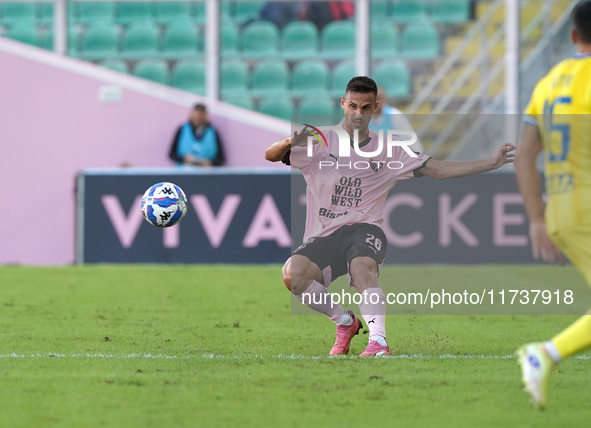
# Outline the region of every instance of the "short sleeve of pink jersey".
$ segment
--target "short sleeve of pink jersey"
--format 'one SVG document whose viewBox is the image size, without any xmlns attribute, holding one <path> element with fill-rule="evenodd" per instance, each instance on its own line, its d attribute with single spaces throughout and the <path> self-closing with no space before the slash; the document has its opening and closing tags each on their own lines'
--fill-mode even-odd
<svg viewBox="0 0 591 428">
<path fill-rule="evenodd" d="M 396 159 L 396 161 L 401 162 L 402 166 L 397 172 L 397 180 L 402 180 L 409 179 L 414 177 L 414 171 L 419 168 L 423 166 L 429 158 L 431 157 L 421 153 L 413 152 L 416 156 L 416 157 L 411 156 L 403 147 L 399 146 L 395 146 L 393 153 L 393 159 Z"/>
<path fill-rule="evenodd" d="M 326 147 L 323 147 L 318 144 L 313 144 L 313 153 L 311 157 L 308 156 L 308 150 L 307 146 L 295 146 L 291 148 L 290 158 L 290 162 L 291 166 L 297 169 L 304 171 L 311 164 L 315 161 L 323 160 L 321 159 L 326 156 Z"/>
</svg>

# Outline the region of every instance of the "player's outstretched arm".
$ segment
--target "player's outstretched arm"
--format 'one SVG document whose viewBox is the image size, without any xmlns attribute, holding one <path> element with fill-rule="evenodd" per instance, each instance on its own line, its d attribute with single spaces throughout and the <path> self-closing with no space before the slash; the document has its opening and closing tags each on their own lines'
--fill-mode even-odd
<svg viewBox="0 0 591 428">
<path fill-rule="evenodd" d="M 306 144 L 306 140 L 304 135 L 306 127 L 299 132 L 294 132 L 293 136 L 277 141 L 267 148 L 265 152 L 265 159 L 272 162 L 277 162 L 282 160 L 286 153 L 290 150 L 292 146 L 301 146 Z"/>
<path fill-rule="evenodd" d="M 562 254 L 551 241 L 548 235 L 544 218 L 544 206 L 540 181 L 540 175 L 536 166 L 537 155 L 543 150 L 543 145 L 538 128 L 530 124 L 525 124 L 519 145 L 519 149 L 516 156 L 515 163 L 516 175 L 519 188 L 523 198 L 526 211 L 530 224 L 530 236 L 533 256 L 536 260 L 542 258 L 545 262 L 552 263 L 557 262 L 564 265 L 566 261 Z"/>
<path fill-rule="evenodd" d="M 463 177 L 482 173 L 497 169 L 505 164 L 514 162 L 514 154 L 515 146 L 509 143 L 505 143 L 496 150 L 491 158 L 482 160 L 461 162 L 463 161 L 436 161 L 430 158 L 425 165 L 420 170 L 420 174 L 441 180 L 446 179 Z"/>
</svg>

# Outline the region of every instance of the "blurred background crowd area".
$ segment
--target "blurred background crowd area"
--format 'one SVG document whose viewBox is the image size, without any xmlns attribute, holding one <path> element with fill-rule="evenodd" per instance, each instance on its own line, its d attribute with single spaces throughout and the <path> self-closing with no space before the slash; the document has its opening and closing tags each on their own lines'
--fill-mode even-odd
<svg viewBox="0 0 591 428">
<path fill-rule="evenodd" d="M 370 0 L 370 74 L 386 92 L 390 103 L 406 113 L 428 146 L 434 146 L 430 154 L 448 155 L 454 147 L 446 145 L 446 141 L 458 142 L 460 137 L 441 139 L 440 134 L 458 132 L 458 125 L 447 131 L 449 119 L 421 119 L 419 114 L 502 113 L 505 79 L 503 70 L 506 51 L 505 0 Z M 220 1 L 219 46 L 221 59 L 219 68 L 220 98 L 227 103 L 287 120 L 294 114 L 341 114 L 340 99 L 345 85 L 356 73 L 356 42 L 355 1 L 285 1 L 273 2 L 251 1 Z M 206 95 L 205 39 L 206 5 L 204 1 L 126 2 L 67 1 L 67 54 L 108 68 L 201 95 Z M 557 52 L 556 46 L 568 45 L 566 18 L 575 0 L 521 0 L 520 33 L 523 83 L 520 97 L 527 100 L 540 70 L 547 70 L 546 62 L 555 62 L 563 52 Z M 54 5 L 50 2 L 0 2 L 0 35 L 49 50 L 54 46 Z M 544 39 L 552 35 L 552 44 Z"/>
</svg>

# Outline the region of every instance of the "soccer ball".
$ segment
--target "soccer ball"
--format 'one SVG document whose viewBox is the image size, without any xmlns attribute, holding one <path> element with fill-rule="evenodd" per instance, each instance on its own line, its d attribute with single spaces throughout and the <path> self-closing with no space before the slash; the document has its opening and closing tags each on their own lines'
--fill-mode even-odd
<svg viewBox="0 0 591 428">
<path fill-rule="evenodd" d="M 142 212 L 145 219 L 151 224 L 158 227 L 170 227 L 180 222 L 187 212 L 187 199 L 182 189 L 178 186 L 169 182 L 161 182 L 153 185 L 144 193 L 141 204 Z"/>
</svg>

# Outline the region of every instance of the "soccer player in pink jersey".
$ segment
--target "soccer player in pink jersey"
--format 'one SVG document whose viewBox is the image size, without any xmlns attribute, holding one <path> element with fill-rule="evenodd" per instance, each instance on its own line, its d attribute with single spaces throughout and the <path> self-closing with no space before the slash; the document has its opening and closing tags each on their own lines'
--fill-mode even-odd
<svg viewBox="0 0 591 428">
<path fill-rule="evenodd" d="M 329 355 L 347 354 L 353 337 L 359 333 L 364 324 L 350 311 L 345 312 L 342 306 L 332 303 L 326 287 L 339 276 L 348 274 L 351 285 L 362 295 L 360 311 L 369 329 L 369 344 L 361 356 L 373 356 L 390 355 L 385 329 L 386 301 L 385 295 L 378 283 L 379 270 L 385 258 L 387 240 L 382 228 L 382 210 L 390 189 L 400 180 L 423 176 L 444 179 L 468 176 L 493 170 L 513 161 L 514 145 L 506 143 L 499 147 L 490 159 L 464 162 L 436 161 L 425 155 L 414 152 L 402 141 L 387 150 L 386 145 L 379 141 L 379 135 L 369 129 L 369 123 L 378 105 L 376 84 L 370 77 L 358 76 L 349 82 L 340 103 L 346 116 L 340 126 L 323 132 L 326 143 L 316 144 L 308 151 L 308 127 L 292 136 L 275 142 L 266 150 L 265 157 L 272 162 L 281 161 L 302 171 L 307 187 L 307 212 L 304 244 L 297 248 L 283 267 L 283 282 L 297 299 L 315 311 L 327 315 L 336 325 L 336 340 Z M 340 153 L 339 136 L 349 137 L 351 149 L 348 157 Z M 362 156 L 357 151 L 362 151 L 372 156 Z M 354 147 L 356 135 L 358 144 L 358 150 Z"/>
</svg>

